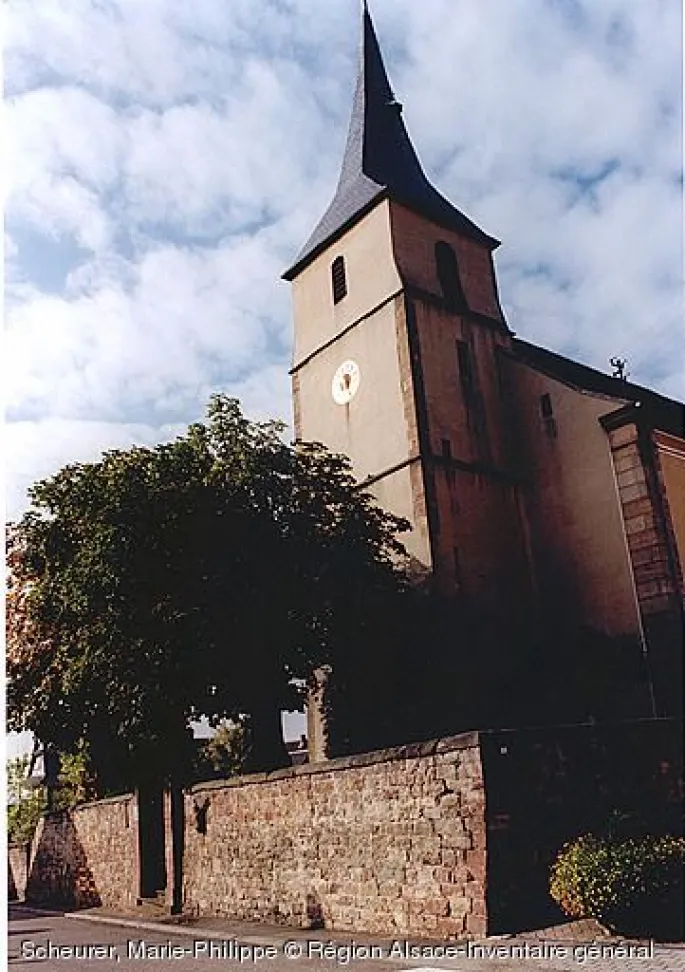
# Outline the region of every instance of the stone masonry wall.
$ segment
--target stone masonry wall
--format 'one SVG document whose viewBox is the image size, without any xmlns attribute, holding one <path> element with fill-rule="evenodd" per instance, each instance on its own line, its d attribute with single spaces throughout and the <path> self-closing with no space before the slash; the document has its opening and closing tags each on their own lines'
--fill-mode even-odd
<svg viewBox="0 0 685 972">
<path fill-rule="evenodd" d="M 659 455 L 651 440 L 641 439 L 636 425 L 626 425 L 609 432 L 616 476 L 643 630 L 648 649 L 648 659 L 655 711 L 660 716 L 683 715 L 683 582 Z"/>
<path fill-rule="evenodd" d="M 477 734 L 464 734 L 457 737 L 197 786 L 186 794 L 183 909 L 200 914 L 347 930 L 436 936 L 479 935 L 485 933 L 485 799 Z"/>
<path fill-rule="evenodd" d="M 82 805 L 73 810 L 47 814 L 39 824 L 32 846 L 26 895 L 27 900 L 33 903 L 59 904 L 69 907 L 93 907 L 101 904 L 110 907 L 127 907 L 135 904 L 138 878 L 137 829 L 137 816 L 133 795 L 125 795 Z"/>
<path fill-rule="evenodd" d="M 462 937 L 513 931 L 562 918 L 548 896 L 549 866 L 562 845 L 583 833 L 602 831 L 616 810 L 632 826 L 653 834 L 678 832 L 682 826 L 683 726 L 673 718 L 629 722 L 474 733 L 231 780 L 200 784 L 177 796 L 178 839 L 172 843 L 172 827 L 167 827 L 167 875 L 174 878 L 167 900 L 189 913 L 399 936 Z M 133 907 L 139 891 L 138 816 L 135 797 L 125 796 L 84 805 L 70 812 L 48 814 L 41 822 L 30 852 L 27 901 L 71 907 Z M 21 895 L 22 863 L 19 849 L 11 848 L 10 861 L 16 889 Z"/>
<path fill-rule="evenodd" d="M 647 616 L 667 611 L 672 607 L 676 590 L 669 559 L 667 538 L 664 527 L 660 522 L 638 440 L 638 430 L 633 424 L 610 431 L 609 435 L 628 545 L 635 581 L 637 595 L 642 613 Z"/>
<path fill-rule="evenodd" d="M 8 896 L 9 900 L 23 900 L 25 896 L 28 868 L 28 863 L 29 845 L 25 844 L 10 844 L 8 847 Z"/>
</svg>

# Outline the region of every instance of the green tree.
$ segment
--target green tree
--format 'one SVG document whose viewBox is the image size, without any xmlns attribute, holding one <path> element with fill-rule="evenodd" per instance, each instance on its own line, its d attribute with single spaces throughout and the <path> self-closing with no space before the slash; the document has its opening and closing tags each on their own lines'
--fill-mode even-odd
<svg viewBox="0 0 685 972">
<path fill-rule="evenodd" d="M 31 840 L 40 819 L 47 808 L 48 802 L 46 788 L 42 785 L 30 785 L 27 778 L 31 757 L 25 755 L 7 760 L 6 765 L 7 793 L 7 823 L 9 840 L 18 843 L 25 843 Z M 75 753 L 61 756 L 58 784 L 52 803 L 53 810 L 67 809 L 85 801 L 94 795 L 89 777 L 86 745 L 81 744 Z"/>
<path fill-rule="evenodd" d="M 237 775 L 242 771 L 248 760 L 249 748 L 249 727 L 245 719 L 224 722 L 218 728 L 213 736 L 205 740 L 200 744 L 196 767 L 197 780 L 207 779 L 213 776 L 225 778 Z"/>
<path fill-rule="evenodd" d="M 205 714 L 212 723 L 249 714 L 251 738 L 250 768 L 271 768 L 287 762 L 279 711 L 300 705 L 295 680 L 307 681 L 316 667 L 353 655 L 371 657 L 379 625 L 372 621 L 389 597 L 404 588 L 403 551 L 396 537 L 407 525 L 377 508 L 369 493 L 356 485 L 348 461 L 315 444 L 285 445 L 280 423 L 247 421 L 235 400 L 217 395 L 211 399 L 206 422 L 192 425 L 184 436 L 156 447 L 107 452 L 99 462 L 71 465 L 31 488 L 32 506 L 11 531 L 8 606 L 8 723 L 10 729 L 28 729 L 67 752 L 81 739 L 88 739 L 101 790 L 126 785 L 153 766 L 162 774 L 181 778 L 193 762 L 190 722 Z"/>
<path fill-rule="evenodd" d="M 29 765 L 29 755 L 8 759 L 6 765 L 7 797 L 7 820 L 8 838 L 10 842 L 23 843 L 30 841 L 40 818 L 46 807 L 46 799 L 42 788 L 32 788 L 27 783 L 27 776 Z"/>
</svg>

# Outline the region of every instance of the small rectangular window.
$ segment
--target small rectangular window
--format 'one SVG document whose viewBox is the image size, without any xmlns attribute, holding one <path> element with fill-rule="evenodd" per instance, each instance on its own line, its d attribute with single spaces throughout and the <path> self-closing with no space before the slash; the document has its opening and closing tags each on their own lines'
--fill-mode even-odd
<svg viewBox="0 0 685 972">
<path fill-rule="evenodd" d="M 347 292 L 346 272 L 344 256 L 339 256 L 332 262 L 331 273 L 333 300 L 336 304 L 342 300 L 346 296 Z"/>
<path fill-rule="evenodd" d="M 451 443 L 449 439 L 442 439 L 442 457 L 448 459 L 452 457 L 451 447 Z"/>
</svg>

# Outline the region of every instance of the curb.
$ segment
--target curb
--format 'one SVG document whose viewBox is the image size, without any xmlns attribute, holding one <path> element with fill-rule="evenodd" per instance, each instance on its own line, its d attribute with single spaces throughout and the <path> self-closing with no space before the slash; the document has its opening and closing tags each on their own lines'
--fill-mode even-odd
<svg viewBox="0 0 685 972">
<path fill-rule="evenodd" d="M 35 907 L 18 902 L 11 902 L 13 906 L 33 914 L 54 917 L 61 917 L 73 920 L 108 925 L 186 936 L 197 937 L 206 937 L 224 941 L 237 940 L 235 936 L 222 931 L 205 927 L 184 925 L 169 923 L 140 920 L 133 918 L 118 917 L 90 914 L 82 912 L 57 911 Z M 274 939 L 260 938 L 253 936 L 246 936 L 239 939 L 247 944 L 261 945 L 265 946 L 273 943 Z"/>
<path fill-rule="evenodd" d="M 24 911 L 28 911 L 35 914 L 53 917 L 63 917 L 65 913 L 62 911 L 36 907 L 22 901 L 15 901 L 8 901 L 8 915 L 11 908 L 12 909 L 18 909 Z"/>
<path fill-rule="evenodd" d="M 81 921 L 143 930 L 166 934 L 223 941 L 233 941 L 243 944 L 265 947 L 290 940 L 287 936 L 262 937 L 253 935 L 238 936 L 219 930 L 200 925 L 193 926 L 170 923 L 139 920 L 134 918 L 112 917 L 90 914 L 84 911 L 66 912 L 43 909 L 17 902 L 11 902 L 11 906 L 40 915 L 66 918 Z M 685 952 L 685 942 L 655 942 L 655 949 L 659 951 Z M 477 944 L 514 942 L 516 936 L 509 934 L 491 936 L 476 940 Z M 557 944 L 570 946 L 590 943 L 558 941 Z M 302 929 L 293 929 L 294 939 Z M 330 938 L 335 938 L 336 932 L 331 930 Z"/>
<path fill-rule="evenodd" d="M 281 939 L 261 937 L 251 935 L 238 937 L 233 934 L 199 925 L 185 925 L 169 922 L 140 920 L 133 918 L 101 916 L 79 912 L 64 912 L 63 917 L 75 920 L 137 929 L 159 933 L 227 941 L 238 941 L 246 944 L 266 947 Z"/>
</svg>

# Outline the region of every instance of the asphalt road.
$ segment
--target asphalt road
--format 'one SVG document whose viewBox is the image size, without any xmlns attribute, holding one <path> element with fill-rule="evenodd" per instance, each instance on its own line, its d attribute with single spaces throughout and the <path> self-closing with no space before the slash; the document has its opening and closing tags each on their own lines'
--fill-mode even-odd
<svg viewBox="0 0 685 972">
<path fill-rule="evenodd" d="M 353 939 L 330 941 L 297 939 L 288 940 L 286 936 L 241 941 L 209 940 L 198 931 L 193 934 L 174 934 L 86 921 L 9 905 L 9 968 L 13 971 L 38 969 L 42 972 L 72 972 L 93 969 L 103 972 L 140 972 L 173 969 L 177 972 L 259 968 L 271 972 L 332 972 L 348 968 L 357 972 L 402 972 L 406 970 L 458 970 L 462 972 L 509 972 L 524 969 L 554 972 L 685 972 L 685 949 L 656 947 L 652 955 L 629 957 L 624 954 L 607 958 L 587 951 L 587 947 L 566 943 L 558 945 L 543 957 L 511 956 L 514 943 L 497 941 L 486 943 L 493 951 L 487 959 L 472 946 L 446 961 L 434 953 L 408 955 L 404 950 L 408 946 L 402 943 L 377 945 L 365 939 L 354 943 Z M 546 947 L 537 942 L 528 947 Z"/>
</svg>

